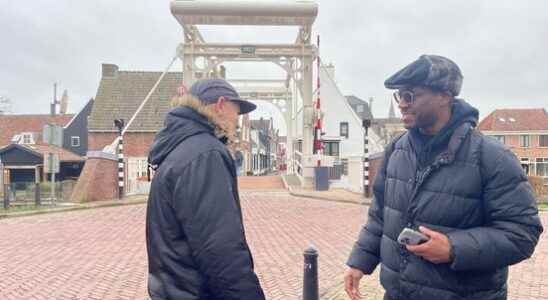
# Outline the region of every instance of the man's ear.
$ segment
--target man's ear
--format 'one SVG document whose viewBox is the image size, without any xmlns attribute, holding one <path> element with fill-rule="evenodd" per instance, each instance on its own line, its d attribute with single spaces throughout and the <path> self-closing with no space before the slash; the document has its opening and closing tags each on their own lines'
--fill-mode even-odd
<svg viewBox="0 0 548 300">
<path fill-rule="evenodd" d="M 220 96 L 215 104 L 215 110 L 218 112 L 222 111 L 224 109 L 225 103 L 226 100 L 224 96 Z"/>
<path fill-rule="evenodd" d="M 438 102 L 439 103 L 441 107 L 447 107 L 451 105 L 452 97 L 450 94 L 446 93 L 440 93 L 439 96 L 440 98 Z"/>
</svg>

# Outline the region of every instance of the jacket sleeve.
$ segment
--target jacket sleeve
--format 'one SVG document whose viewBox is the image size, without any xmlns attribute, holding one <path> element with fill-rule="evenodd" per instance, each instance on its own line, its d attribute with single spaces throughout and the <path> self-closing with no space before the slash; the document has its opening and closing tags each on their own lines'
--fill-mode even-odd
<svg viewBox="0 0 548 300">
<path fill-rule="evenodd" d="M 372 204 L 368 211 L 368 218 L 367 222 L 360 231 L 358 239 L 354 245 L 347 263 L 347 266 L 361 270 L 365 274 L 370 274 L 374 271 L 380 260 L 380 245 L 383 232 L 383 224 L 384 198 L 386 174 L 387 156 L 390 157 L 391 151 L 383 158 L 379 172 L 375 178 L 373 189 L 373 199 Z"/>
<path fill-rule="evenodd" d="M 214 150 L 203 154 L 198 159 L 186 166 L 185 170 L 177 180 L 173 195 L 175 211 L 190 245 L 192 253 L 201 274 L 205 276 L 210 290 L 218 299 L 265 299 L 257 277 L 254 272 L 252 258 L 246 240 L 242 221 L 240 205 L 233 196 L 232 183 L 233 178 L 223 157 L 218 151 Z"/>
<path fill-rule="evenodd" d="M 485 155 L 486 164 L 481 169 L 484 177 L 483 196 L 483 205 L 487 222 L 485 226 L 452 232 L 448 234 L 454 255 L 451 267 L 454 271 L 477 270 L 490 270 L 515 264 L 531 256 L 543 230 L 538 214 L 536 203 L 532 189 L 522 169 L 514 155 L 507 148 L 494 161 Z"/>
</svg>

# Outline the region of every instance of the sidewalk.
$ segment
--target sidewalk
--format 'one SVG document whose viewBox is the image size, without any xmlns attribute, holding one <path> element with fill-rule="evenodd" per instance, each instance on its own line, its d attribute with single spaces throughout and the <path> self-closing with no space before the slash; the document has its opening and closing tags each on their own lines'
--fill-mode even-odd
<svg viewBox="0 0 548 300">
<path fill-rule="evenodd" d="M 371 198 L 365 198 L 362 194 L 356 193 L 343 189 L 338 188 L 325 191 L 318 191 L 303 189 L 301 188 L 299 179 L 294 175 L 281 175 L 284 185 L 291 195 L 299 197 L 312 198 L 316 199 L 333 201 L 340 202 L 359 204 L 364 205 L 369 205 L 371 202 Z"/>
</svg>

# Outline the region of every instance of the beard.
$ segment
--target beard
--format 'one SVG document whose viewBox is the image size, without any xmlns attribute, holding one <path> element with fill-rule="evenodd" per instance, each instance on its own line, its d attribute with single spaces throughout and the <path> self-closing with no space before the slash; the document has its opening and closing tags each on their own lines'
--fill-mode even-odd
<svg viewBox="0 0 548 300">
<path fill-rule="evenodd" d="M 227 139 L 226 146 L 233 157 L 237 149 L 236 150 L 238 136 L 237 131 L 238 124 L 235 122 L 218 113 L 213 113 L 216 115 L 214 124 L 215 126 L 215 133 L 216 137 L 220 139 L 225 138 Z"/>
<path fill-rule="evenodd" d="M 436 123 L 438 119 L 436 115 L 432 113 L 426 113 L 424 114 L 417 114 L 416 117 L 415 123 L 413 127 L 415 128 L 422 129 L 428 128 L 432 126 Z"/>
</svg>

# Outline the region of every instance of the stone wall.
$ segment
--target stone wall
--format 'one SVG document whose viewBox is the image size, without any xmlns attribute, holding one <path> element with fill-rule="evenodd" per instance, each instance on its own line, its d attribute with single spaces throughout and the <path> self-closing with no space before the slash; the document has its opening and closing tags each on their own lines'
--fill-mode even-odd
<svg viewBox="0 0 548 300">
<path fill-rule="evenodd" d="M 84 168 L 77 182 L 71 197 L 71 202 L 86 202 L 106 200 L 111 200 L 117 198 L 118 190 L 118 165 L 116 157 L 113 155 L 97 152 L 98 153 L 88 152 L 88 158 L 85 163 Z"/>
</svg>

